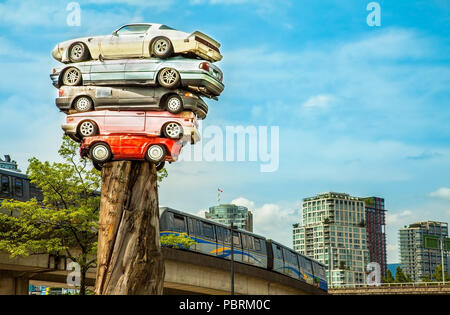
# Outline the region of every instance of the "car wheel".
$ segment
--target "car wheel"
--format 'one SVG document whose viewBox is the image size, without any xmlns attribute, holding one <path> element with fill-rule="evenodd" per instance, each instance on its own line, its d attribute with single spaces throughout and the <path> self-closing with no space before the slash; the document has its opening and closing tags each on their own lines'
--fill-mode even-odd
<svg viewBox="0 0 450 315">
<path fill-rule="evenodd" d="M 70 61 L 74 63 L 79 62 L 85 61 L 89 59 L 89 53 L 87 48 L 86 45 L 80 42 L 77 42 L 72 45 L 69 50 L 69 57 Z"/>
<path fill-rule="evenodd" d="M 183 129 L 181 125 L 175 122 L 171 122 L 171 123 L 166 124 L 163 129 L 163 133 L 165 137 L 172 139 L 178 139 L 182 137 L 183 133 Z"/>
<path fill-rule="evenodd" d="M 165 166 L 165 162 L 163 161 L 161 162 L 160 162 L 155 165 L 156 167 L 156 171 L 158 171 L 162 170 Z"/>
<path fill-rule="evenodd" d="M 165 148 L 161 145 L 151 145 L 148 149 L 146 155 L 146 159 L 151 162 L 156 164 L 162 162 L 165 157 L 166 153 Z"/>
<path fill-rule="evenodd" d="M 95 167 L 95 163 L 100 164 L 100 163 L 104 163 L 110 160 L 112 156 L 112 154 L 109 147 L 106 143 L 96 143 L 90 147 L 90 155 Z"/>
<path fill-rule="evenodd" d="M 169 57 L 173 54 L 173 47 L 171 41 L 167 38 L 163 37 L 159 37 L 154 40 L 152 45 L 151 48 L 151 55 L 152 55 L 158 58 L 165 59 Z"/>
<path fill-rule="evenodd" d="M 72 86 L 76 86 L 80 84 L 81 83 L 82 75 L 79 69 L 78 69 L 74 67 L 70 67 L 64 72 L 63 77 L 63 85 Z"/>
<path fill-rule="evenodd" d="M 85 96 L 81 96 L 75 100 L 73 107 L 77 112 L 85 112 L 93 110 L 93 103 L 90 97 Z"/>
<path fill-rule="evenodd" d="M 85 121 L 81 123 L 78 128 L 78 133 L 81 138 L 87 137 L 94 136 L 98 133 L 98 128 L 96 124 L 94 122 L 90 121 Z"/>
<path fill-rule="evenodd" d="M 166 106 L 165 106 L 168 111 L 173 114 L 177 114 L 181 112 L 183 109 L 183 103 L 181 97 L 180 97 L 177 95 L 172 95 L 168 97 L 166 101 Z"/>
<path fill-rule="evenodd" d="M 171 68 L 163 68 L 159 73 L 158 77 L 158 81 L 160 85 L 166 88 L 172 89 L 177 87 L 179 85 L 180 81 L 180 76 L 178 72 L 175 69 Z"/>
</svg>

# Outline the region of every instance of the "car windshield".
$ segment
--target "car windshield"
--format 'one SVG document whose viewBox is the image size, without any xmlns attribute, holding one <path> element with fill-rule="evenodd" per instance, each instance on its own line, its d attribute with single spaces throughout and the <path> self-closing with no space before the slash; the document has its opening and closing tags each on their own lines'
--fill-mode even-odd
<svg viewBox="0 0 450 315">
<path fill-rule="evenodd" d="M 145 33 L 150 27 L 150 25 L 127 25 L 118 30 L 117 33 L 119 35 L 132 34 L 141 33 Z"/>
</svg>

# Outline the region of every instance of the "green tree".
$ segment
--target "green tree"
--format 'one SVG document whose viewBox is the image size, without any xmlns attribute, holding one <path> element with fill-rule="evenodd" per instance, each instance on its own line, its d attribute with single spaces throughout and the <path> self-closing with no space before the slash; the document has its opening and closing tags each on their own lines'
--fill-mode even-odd
<svg viewBox="0 0 450 315">
<path fill-rule="evenodd" d="M 442 272 L 442 264 L 440 264 L 436 269 L 434 273 L 433 274 L 433 279 L 438 282 L 442 282 L 443 281 Z M 450 281 L 450 277 L 448 273 L 446 272 L 444 272 L 445 281 Z"/>
<path fill-rule="evenodd" d="M 408 275 L 404 273 L 400 266 L 398 266 L 396 270 L 395 277 L 395 283 L 407 283 L 412 282 L 412 281 Z"/>
<path fill-rule="evenodd" d="M 393 278 L 392 272 L 388 269 L 387 268 L 386 276 L 387 277 L 383 278 L 383 283 L 394 283 L 395 281 L 394 276 Z"/>
<path fill-rule="evenodd" d="M 84 295 L 86 291 L 86 274 L 89 268 L 96 268 L 96 260 L 98 220 L 100 201 L 100 172 L 92 168 L 87 160 L 80 159 L 78 155 L 79 145 L 65 136 L 58 152 L 65 162 L 59 163 L 40 162 L 37 158 L 30 158 L 27 173 L 31 182 L 42 191 L 43 197 L 42 205 L 35 199 L 24 202 L 12 200 L 5 200 L 2 204 L 3 209 L 20 212 L 18 216 L 9 216 L 5 214 L 0 214 L 0 250 L 6 250 L 11 257 L 47 253 L 57 255 L 63 254 L 74 262 L 78 263 L 80 267 L 80 294 Z"/>
<path fill-rule="evenodd" d="M 197 243 L 192 239 L 185 233 L 181 233 L 178 235 L 173 234 L 165 235 L 161 236 L 160 240 L 161 242 L 161 246 L 165 246 L 174 248 L 183 249 L 187 249 L 191 246 Z"/>
<path fill-rule="evenodd" d="M 42 191 L 43 197 L 42 204 L 35 199 L 24 202 L 13 200 L 4 200 L 0 207 L 8 213 L 19 213 L 13 216 L 0 212 L 0 250 L 5 250 L 13 257 L 47 253 L 55 255 L 63 255 L 80 265 L 80 294 L 86 294 L 86 274 L 89 268 L 96 268 L 97 256 L 98 223 L 99 215 L 101 179 L 101 173 L 92 167 L 92 163 L 79 157 L 79 144 L 64 135 L 62 144 L 58 152 L 64 161 L 60 163 L 41 162 L 36 158 L 30 158 L 27 173 L 31 182 Z M 167 177 L 167 172 L 164 168 L 158 174 L 158 183 Z"/>
</svg>

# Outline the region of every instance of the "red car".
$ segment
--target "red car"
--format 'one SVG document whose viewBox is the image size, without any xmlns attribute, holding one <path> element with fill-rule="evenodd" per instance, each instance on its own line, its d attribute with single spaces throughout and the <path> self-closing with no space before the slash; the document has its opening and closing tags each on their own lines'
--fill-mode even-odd
<svg viewBox="0 0 450 315">
<path fill-rule="evenodd" d="M 157 165 L 158 170 L 164 168 L 164 161 L 173 162 L 177 160 L 183 146 L 186 142 L 178 140 L 142 135 L 131 135 L 117 134 L 119 135 L 95 136 L 83 138 L 82 144 L 80 148 L 80 155 L 83 157 L 88 157 L 93 160 L 94 166 L 98 169 L 104 163 L 114 160 L 146 160 Z"/>
</svg>

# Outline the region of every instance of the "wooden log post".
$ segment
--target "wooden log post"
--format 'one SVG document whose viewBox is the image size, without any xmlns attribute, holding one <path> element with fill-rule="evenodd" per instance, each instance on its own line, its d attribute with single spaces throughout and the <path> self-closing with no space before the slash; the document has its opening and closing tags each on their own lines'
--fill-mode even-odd
<svg viewBox="0 0 450 315">
<path fill-rule="evenodd" d="M 147 162 L 133 161 L 125 161 L 123 162 L 111 162 L 104 165 L 102 171 L 102 187 L 99 226 L 98 251 L 98 263 L 95 293 L 99 295 L 153 295 L 162 294 L 165 273 L 164 262 L 160 245 L 159 222 L 159 213 L 157 175 L 155 166 Z"/>
</svg>

